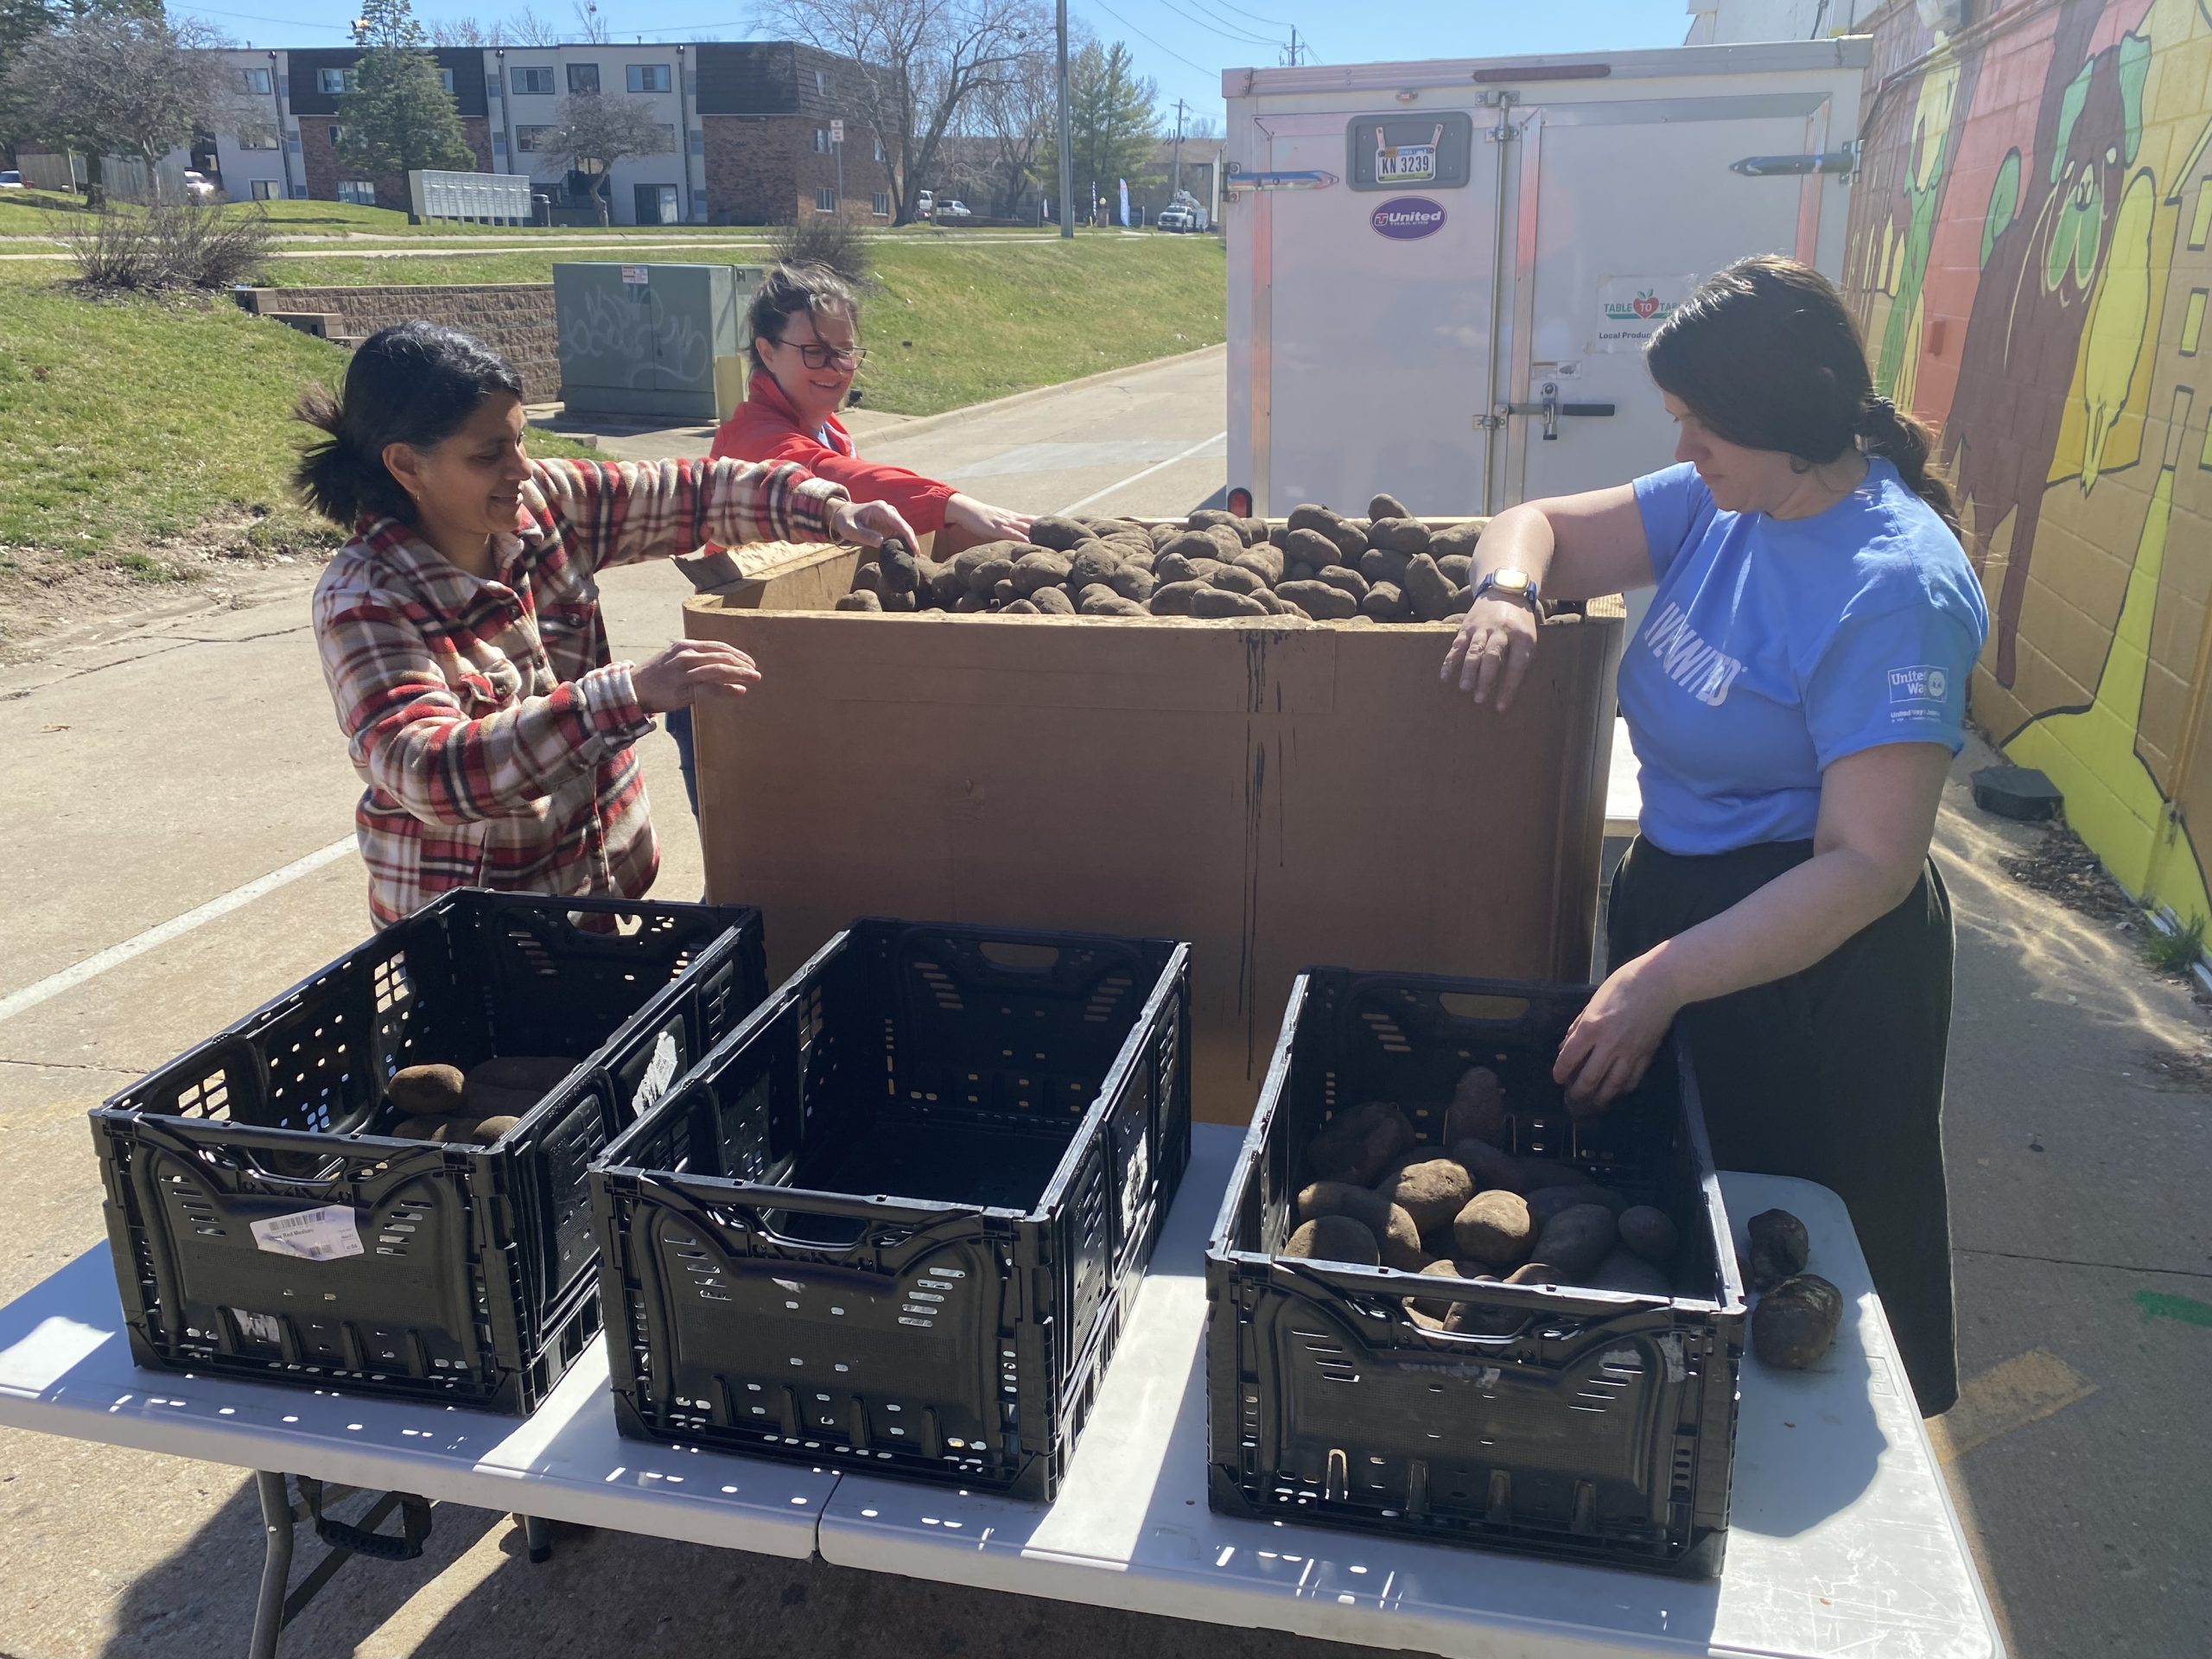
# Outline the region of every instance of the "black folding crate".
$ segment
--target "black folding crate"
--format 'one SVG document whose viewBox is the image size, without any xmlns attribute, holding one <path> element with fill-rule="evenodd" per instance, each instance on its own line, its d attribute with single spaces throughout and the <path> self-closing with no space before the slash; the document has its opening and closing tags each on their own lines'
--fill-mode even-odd
<svg viewBox="0 0 2212 1659">
<path fill-rule="evenodd" d="M 618 1424 L 623 1433 L 1048 1498 L 1057 1489 L 1189 1155 L 1188 946 L 1166 942 L 867 919 L 837 936 L 594 1164 L 591 1180 Z"/>
<path fill-rule="evenodd" d="M 470 889 L 442 896 L 93 1111 L 111 1243 L 134 1356 L 141 1364 L 282 1382 L 340 1382 L 355 1390 L 524 1414 L 542 1400 L 601 1325 L 586 1176 L 590 1160 L 679 1073 L 760 1004 L 766 993 L 761 918 L 753 907 L 543 898 Z M 576 1067 L 493 1147 L 397 1139 L 384 1085 L 404 1066 L 524 1054 L 573 1058 Z"/>
<path fill-rule="evenodd" d="M 1297 980 L 1268 1079 L 1208 1249 L 1211 1503 L 1238 1516 L 1319 1522 L 1697 1576 L 1716 1573 L 1726 1543 L 1745 1300 L 1688 1058 L 1671 1037 L 1637 1090 L 1589 1121 L 1571 1117 L 1550 1071 L 1565 1033 L 1592 994 L 1590 988 L 1319 969 Z M 1629 1198 L 1665 1210 L 1681 1235 L 1669 1297 L 1466 1281 L 1283 1257 L 1309 1142 L 1336 1114 L 1376 1100 L 1401 1103 L 1422 1142 L 1442 1154 L 1445 1110 L 1461 1073 L 1479 1064 L 1499 1075 L 1511 1110 L 1509 1151 L 1570 1163 Z M 1416 1286 L 1422 1298 L 1479 1305 L 1484 1335 L 1423 1329 L 1404 1306 Z"/>
</svg>

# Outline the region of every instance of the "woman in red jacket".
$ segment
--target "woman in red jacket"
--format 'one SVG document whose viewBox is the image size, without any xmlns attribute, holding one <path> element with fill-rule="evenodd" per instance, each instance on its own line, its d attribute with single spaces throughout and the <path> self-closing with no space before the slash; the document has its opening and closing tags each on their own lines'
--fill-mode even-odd
<svg viewBox="0 0 2212 1659">
<path fill-rule="evenodd" d="M 825 264 L 778 264 L 768 274 L 747 309 L 753 362 L 747 399 L 723 423 L 712 445 L 712 456 L 755 461 L 795 461 L 817 476 L 843 485 L 855 500 L 887 502 L 919 533 L 938 532 L 937 556 L 941 558 L 963 547 L 1001 539 L 1026 540 L 1032 518 L 986 504 L 903 467 L 861 461 L 837 416 L 866 353 L 859 345 L 859 302 L 850 287 Z"/>
</svg>

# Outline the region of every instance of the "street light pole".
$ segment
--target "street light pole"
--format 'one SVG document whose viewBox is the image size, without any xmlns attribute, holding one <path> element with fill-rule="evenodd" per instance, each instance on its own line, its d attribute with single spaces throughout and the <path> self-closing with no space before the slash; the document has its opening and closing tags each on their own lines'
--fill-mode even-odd
<svg viewBox="0 0 2212 1659">
<path fill-rule="evenodd" d="M 1179 97 L 1177 106 L 1178 124 L 1174 151 L 1174 197 L 1179 197 L 1182 193 L 1180 156 L 1184 136 L 1185 101 Z"/>
<path fill-rule="evenodd" d="M 1058 169 L 1061 236 L 1071 239 L 1075 232 L 1072 208 L 1072 159 L 1070 110 L 1067 0 L 1057 0 L 1057 83 L 1058 113 Z"/>
</svg>

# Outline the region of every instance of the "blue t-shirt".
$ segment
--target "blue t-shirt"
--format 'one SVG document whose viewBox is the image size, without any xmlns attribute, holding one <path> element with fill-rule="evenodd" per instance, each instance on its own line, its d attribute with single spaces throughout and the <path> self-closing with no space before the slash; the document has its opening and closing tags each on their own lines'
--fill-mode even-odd
<svg viewBox="0 0 2212 1659">
<path fill-rule="evenodd" d="M 1658 586 L 1649 613 L 1624 655 L 1618 695 L 1642 769 L 1642 832 L 1664 852 L 1698 855 L 1815 835 L 1823 769 L 1840 758 L 1883 744 L 1930 741 L 1961 749 L 1968 677 L 1987 632 L 1987 612 L 1979 582 L 1958 540 L 1884 459 L 1873 458 L 1863 483 L 1840 503 L 1805 519 L 1720 511 L 1691 464 L 1678 465 L 1633 482 Z"/>
</svg>

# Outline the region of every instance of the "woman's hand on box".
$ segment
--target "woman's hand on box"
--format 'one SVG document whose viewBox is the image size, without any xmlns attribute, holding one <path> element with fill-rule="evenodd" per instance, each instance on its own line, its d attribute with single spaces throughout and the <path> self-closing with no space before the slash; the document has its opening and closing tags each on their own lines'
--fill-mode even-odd
<svg viewBox="0 0 2212 1659">
<path fill-rule="evenodd" d="M 918 536 L 896 509 L 883 502 L 855 502 L 848 500 L 836 504 L 831 513 L 832 538 L 840 543 L 873 549 L 894 537 L 912 549 L 919 545 Z"/>
<path fill-rule="evenodd" d="M 682 639 L 673 643 L 646 663 L 632 670 L 632 688 L 639 704 L 648 713 L 664 713 L 675 708 L 690 707 L 707 697 L 739 697 L 762 678 L 752 658 L 725 642 Z"/>
<path fill-rule="evenodd" d="M 945 513 L 947 524 L 982 543 L 999 540 L 1027 541 L 1033 521 L 1032 517 L 988 504 L 957 492 L 946 502 Z"/>
<path fill-rule="evenodd" d="M 1501 715 L 1509 709 L 1535 654 L 1538 635 L 1536 619 L 1527 607 L 1514 600 L 1485 598 L 1476 601 L 1460 626 L 1443 664 L 1442 677 L 1447 684 L 1456 681 L 1460 690 L 1471 693 L 1477 706 L 1491 702 Z"/>
<path fill-rule="evenodd" d="M 1554 1080 L 1566 1089 L 1569 1110 L 1576 1116 L 1592 1116 L 1640 1083 L 1682 1004 L 1657 953 L 1648 953 L 1615 969 L 1599 987 L 1567 1033 L 1554 1068 Z"/>
</svg>

